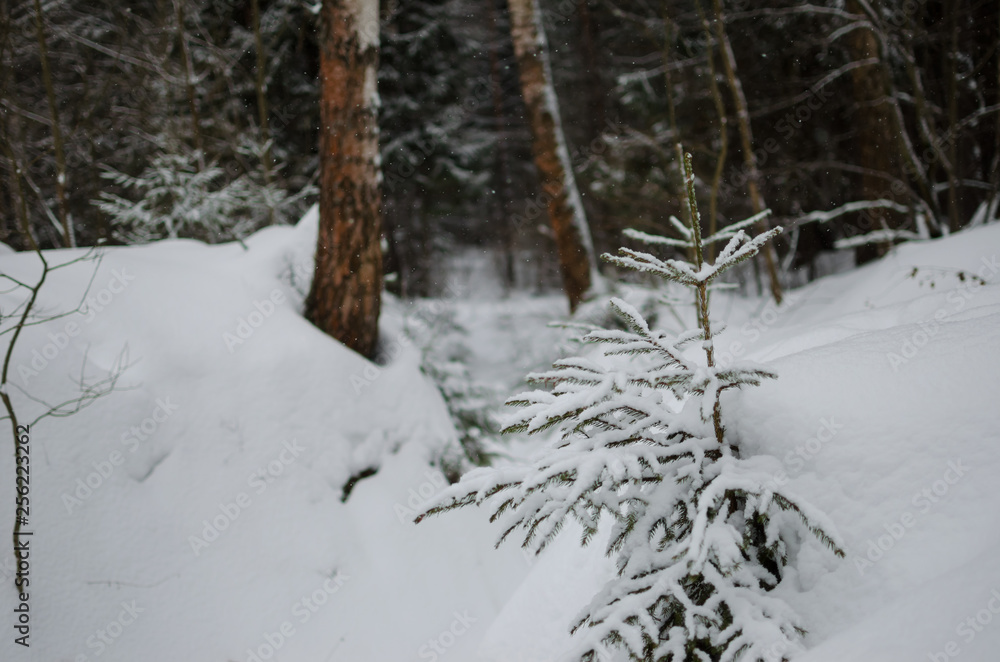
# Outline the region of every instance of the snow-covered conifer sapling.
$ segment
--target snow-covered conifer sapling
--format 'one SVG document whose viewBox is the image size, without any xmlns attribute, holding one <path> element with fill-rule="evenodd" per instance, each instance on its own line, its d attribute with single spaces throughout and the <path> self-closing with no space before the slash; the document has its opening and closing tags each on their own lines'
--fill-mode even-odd
<svg viewBox="0 0 1000 662">
<path fill-rule="evenodd" d="M 549 444 L 529 462 L 516 466 L 474 469 L 441 495 L 421 517 L 473 504 L 487 507 L 502 529 L 498 544 L 517 532 L 523 547 L 540 553 L 571 517 L 582 527 L 582 545 L 596 539 L 600 526 L 610 526 L 606 553 L 615 559 L 617 571 L 572 624 L 576 645 L 566 659 L 596 662 L 607 646 L 624 652 L 630 659 L 653 662 L 778 662 L 801 648 L 802 622 L 786 603 L 772 594 L 806 531 L 842 558 L 841 544 L 825 515 L 776 485 L 773 476 L 782 467 L 773 456 L 742 454 L 736 435 L 726 431 L 719 399 L 724 391 L 754 386 L 777 375 L 748 361 L 722 367 L 716 362 L 709 305 L 709 288 L 725 271 L 754 256 L 781 228 L 750 237 L 746 231 L 762 219 L 759 214 L 702 238 L 690 154 L 684 154 L 683 221 L 671 218 L 679 239 L 629 232 L 631 239 L 681 249 L 690 259 L 662 259 L 649 253 L 625 248 L 603 258 L 614 265 L 653 274 L 694 290 L 700 325 L 675 337 L 653 329 L 633 306 L 617 298 L 610 303 L 628 329 L 594 329 L 582 339 L 597 346 L 588 356 L 558 360 L 549 371 L 528 375 L 529 383 L 549 387 L 520 394 L 506 403 L 519 409 L 506 421 L 505 433 L 548 434 Z M 705 260 L 705 246 L 725 244 L 712 264 Z"/>
</svg>

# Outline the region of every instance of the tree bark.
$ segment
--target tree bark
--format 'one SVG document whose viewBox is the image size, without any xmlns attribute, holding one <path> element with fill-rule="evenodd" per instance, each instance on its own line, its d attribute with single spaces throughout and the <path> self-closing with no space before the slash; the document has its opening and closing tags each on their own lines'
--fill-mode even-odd
<svg viewBox="0 0 1000 662">
<path fill-rule="evenodd" d="M 558 251 L 562 276 L 571 311 L 575 310 L 598 276 L 592 241 L 574 175 L 561 125 L 557 100 L 553 86 L 546 39 L 537 0 L 508 0 L 511 23 L 511 35 L 518 64 L 521 87 L 527 109 L 535 164 L 538 170 Z"/>
<path fill-rule="evenodd" d="M 960 218 L 958 184 L 958 136 L 957 130 L 958 116 L 958 87 L 959 73 L 958 69 L 959 53 L 959 26 L 958 17 L 961 0 L 954 0 L 949 9 L 950 15 L 949 19 L 951 36 L 949 59 L 948 102 L 948 132 L 953 132 L 948 143 L 948 157 L 951 167 L 949 173 L 949 227 L 952 232 L 958 231 L 961 227 L 962 223 Z"/>
<path fill-rule="evenodd" d="M 495 214 L 494 221 L 503 231 L 502 246 L 503 256 L 502 275 L 504 286 L 508 291 L 516 287 L 516 268 L 517 228 L 511 217 L 509 206 L 514 196 L 511 191 L 510 160 L 507 148 L 507 142 L 503 137 L 507 120 L 504 105 L 504 94 L 502 82 L 502 68 L 497 40 L 492 40 L 488 45 L 490 69 L 491 92 L 493 108 L 494 131 L 498 137 L 494 159 L 493 178 L 494 202 L 492 209 Z M 498 9 L 496 0 L 488 0 L 488 8 L 490 35 L 499 35 Z"/>
<path fill-rule="evenodd" d="M 887 86 L 881 64 L 871 64 L 863 67 L 854 68 L 851 73 L 855 104 L 857 108 L 855 125 L 857 129 L 856 143 L 858 152 L 857 164 L 866 170 L 861 179 L 861 200 L 891 199 L 895 197 L 879 173 L 884 173 L 896 178 L 902 174 L 898 157 L 898 139 L 895 133 L 897 123 L 887 97 Z M 879 46 L 872 29 L 858 28 L 849 35 L 848 47 L 852 60 L 859 61 L 881 57 Z M 874 229 L 899 227 L 899 216 L 889 210 L 873 209 L 864 212 Z M 856 262 L 862 263 L 875 258 L 884 253 L 890 243 L 877 246 L 871 245 L 859 247 L 856 251 Z M 849 12 L 861 14 L 864 10 L 856 0 L 848 0 L 846 7 Z M 865 222 L 862 229 L 868 229 Z"/>
<path fill-rule="evenodd" d="M 725 29 L 725 23 L 721 0 L 713 0 L 716 37 L 720 51 L 723 67 L 736 110 L 737 125 L 739 130 L 745 170 L 747 175 L 747 188 L 754 214 L 760 214 L 766 207 L 763 197 L 759 189 L 760 174 L 753 148 L 753 139 L 747 102 L 737 71 L 735 58 L 730 41 Z M 760 249 L 764 256 L 772 295 L 777 304 L 782 303 L 782 290 L 778 276 L 776 261 L 773 249 L 769 244 Z M 762 233 L 767 230 L 766 222 L 762 220 L 758 225 L 757 232 Z"/>
<path fill-rule="evenodd" d="M 306 315 L 317 327 L 364 356 L 374 358 L 378 337 L 378 322 L 383 277 L 380 241 L 381 225 L 377 112 L 378 0 L 323 0 L 321 11 L 320 55 L 321 105 L 320 156 L 320 222 L 314 278 L 306 304 Z"/>
<path fill-rule="evenodd" d="M 728 152 L 728 119 L 724 101 L 718 83 L 713 51 L 714 45 L 714 38 L 709 20 L 701 4 L 700 0 L 696 0 L 696 7 L 706 42 L 709 46 L 706 51 L 709 85 L 718 121 L 718 129 L 720 142 L 711 186 L 708 217 L 708 236 L 714 235 L 717 229 L 718 205 L 718 199 Z M 714 244 L 705 247 L 708 256 L 708 260 L 714 262 L 716 248 Z"/>
</svg>

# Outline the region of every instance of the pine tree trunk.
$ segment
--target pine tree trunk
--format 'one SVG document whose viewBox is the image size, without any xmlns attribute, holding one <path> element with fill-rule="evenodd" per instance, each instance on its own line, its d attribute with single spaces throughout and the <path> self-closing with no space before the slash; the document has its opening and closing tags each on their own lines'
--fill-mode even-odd
<svg viewBox="0 0 1000 662">
<path fill-rule="evenodd" d="M 898 177 L 900 173 L 897 145 L 899 141 L 894 134 L 897 124 L 886 98 L 887 91 L 882 68 L 878 63 L 853 69 L 851 75 L 856 107 L 857 148 L 858 154 L 857 164 L 866 170 L 861 179 L 861 199 L 874 200 L 893 197 L 884 175 Z M 852 60 L 857 61 L 881 57 L 875 35 L 868 29 L 860 28 L 849 34 L 848 47 Z M 898 227 L 898 218 L 892 211 L 872 209 L 866 213 L 874 231 L 884 226 L 889 228 Z M 886 245 L 878 246 L 860 246 L 856 251 L 856 262 L 862 263 L 877 257 L 885 251 Z M 848 0 L 846 7 L 849 12 L 861 14 L 863 10 L 857 0 Z M 868 229 L 865 222 L 863 229 Z"/>
<path fill-rule="evenodd" d="M 534 161 L 539 173 L 550 220 L 555 236 L 563 281 L 571 312 L 576 308 L 597 277 L 596 263 L 590 234 L 579 193 L 577 189 L 563 132 L 549 64 L 546 39 L 537 0 L 508 0 L 511 23 L 511 35 L 518 64 L 522 93 L 527 109 L 532 138 Z"/>
<path fill-rule="evenodd" d="M 314 279 L 306 304 L 306 315 L 317 327 L 364 356 L 373 357 L 376 351 L 382 282 L 380 195 L 378 180 L 377 73 L 378 53 L 378 0 L 323 0 L 321 12 L 320 63 L 321 94 L 320 169 L 320 222 Z"/>
<path fill-rule="evenodd" d="M 911 199 L 922 209 L 932 230 L 940 230 L 939 221 L 940 211 L 928 173 L 927 165 L 917 153 L 916 146 L 910 138 L 899 99 L 901 95 L 896 92 L 893 81 L 893 73 L 890 62 L 889 38 L 882 26 L 877 0 L 847 0 L 846 9 L 853 13 L 860 13 L 867 21 L 868 25 L 856 31 L 854 38 L 847 41 L 848 49 L 852 60 L 872 58 L 879 60 L 877 71 L 871 70 L 867 79 L 861 78 L 862 89 L 855 88 L 855 100 L 865 100 L 865 94 L 873 95 L 877 92 L 873 81 L 879 82 L 878 97 L 870 96 L 865 104 L 875 104 L 874 99 L 881 99 L 880 106 L 892 121 L 891 128 L 881 127 L 882 141 L 886 134 L 894 136 L 896 148 L 893 155 L 901 164 L 905 164 L 905 172 L 916 181 L 919 195 L 912 195 Z M 912 52 L 908 47 L 895 50 L 902 55 L 906 69 L 915 87 L 910 99 L 914 102 L 918 125 L 923 125 L 927 115 L 922 99 L 921 84 L 910 59 Z M 896 198 L 889 187 L 888 192 L 883 185 L 881 197 Z M 893 227 L 893 218 L 889 216 L 885 219 L 889 227 Z M 872 130 L 878 131 L 879 124 L 872 122 Z M 853 69 L 852 76 L 856 76 L 859 69 Z M 904 181 L 897 176 L 896 181 Z"/>
</svg>

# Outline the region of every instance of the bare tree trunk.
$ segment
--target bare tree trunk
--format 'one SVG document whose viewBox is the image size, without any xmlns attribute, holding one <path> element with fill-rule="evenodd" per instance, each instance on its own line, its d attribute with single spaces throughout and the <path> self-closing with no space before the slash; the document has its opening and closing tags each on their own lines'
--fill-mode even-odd
<svg viewBox="0 0 1000 662">
<path fill-rule="evenodd" d="M 49 107 L 56 164 L 56 187 L 59 221 L 62 228 L 64 245 L 68 247 L 75 247 L 75 239 L 71 221 L 68 214 L 66 198 L 66 165 L 63 139 L 60 126 L 58 109 L 55 94 L 49 63 L 47 46 L 44 28 L 42 8 L 39 0 L 34 0 L 36 35 L 40 53 L 43 82 L 45 87 Z"/>
<path fill-rule="evenodd" d="M 24 190 L 21 181 L 21 167 L 11 145 L 6 121 L 0 120 L 0 141 L 3 151 L 9 162 L 10 180 L 13 186 L 11 203 L 16 213 L 17 225 L 25 236 L 24 238 L 29 244 L 34 241 L 30 231 L 30 223 L 27 210 L 27 205 Z M 4 227 L 5 231 L 10 232 L 11 227 Z M 10 239 L 5 236 L 3 239 L 6 243 Z"/>
<path fill-rule="evenodd" d="M 676 164 L 681 185 L 685 186 L 685 173 L 684 154 L 682 146 L 682 140 L 676 118 L 676 105 L 674 95 L 674 86 L 671 71 L 672 52 L 674 47 L 674 23 L 669 16 L 669 0 L 662 0 L 662 18 L 664 26 L 664 40 L 662 53 L 664 73 L 665 95 L 667 103 L 668 117 L 668 123 L 671 137 L 675 145 L 677 155 Z M 692 245 L 688 250 L 687 259 L 691 262 L 695 262 L 695 249 Z M 697 300 L 695 306 L 697 312 Z"/>
<path fill-rule="evenodd" d="M 916 180 L 921 195 L 913 195 L 914 202 L 925 211 L 927 220 L 933 229 L 939 229 L 940 210 L 924 163 L 917 154 L 915 146 L 909 135 L 899 101 L 900 96 L 896 91 L 892 82 L 892 73 L 889 63 L 893 58 L 888 37 L 875 4 L 865 0 L 847 0 L 846 9 L 852 13 L 860 13 L 868 19 L 868 26 L 860 29 L 871 37 L 871 41 L 865 41 L 860 46 L 852 40 L 848 42 L 852 57 L 862 53 L 870 53 L 870 57 L 877 57 L 880 74 L 876 74 L 882 85 L 881 97 L 894 125 L 888 131 L 896 136 L 897 154 L 905 163 L 909 174 Z M 910 50 L 895 53 L 909 66 Z M 925 110 L 918 109 L 918 119 Z M 915 87 L 920 87 L 918 78 L 914 83 Z M 914 95 L 919 94 L 919 90 L 914 89 Z"/>
<path fill-rule="evenodd" d="M 318 327 L 350 348 L 367 357 L 374 357 L 378 338 L 378 322 L 383 277 L 380 238 L 381 233 L 377 114 L 378 0 L 323 0 L 321 11 L 320 62 L 321 96 L 320 171 L 320 222 L 314 279 L 306 304 L 306 316 Z"/>
<path fill-rule="evenodd" d="M 669 15 L 669 0 L 662 0 L 662 17 L 664 25 L 664 38 L 663 53 L 665 93 L 667 102 L 669 127 L 675 144 L 682 144 L 676 119 L 676 108 L 671 71 L 671 57 L 674 39 L 674 24 Z M 677 163 L 682 182 L 684 178 L 684 163 Z M 694 253 L 692 248 L 691 256 L 693 260 Z"/>
<path fill-rule="evenodd" d="M 710 46 L 706 51 L 710 89 L 719 124 L 719 132 L 720 144 L 711 186 L 709 205 L 708 236 L 715 234 L 718 222 L 718 198 L 728 152 L 728 119 L 724 101 L 718 83 L 712 44 L 714 40 L 710 23 L 701 4 L 700 0 L 696 0 L 696 6 L 706 40 Z M 709 261 L 714 261 L 715 245 L 705 246 Z"/>
<path fill-rule="evenodd" d="M 9 131 L 10 113 L 1 113 L 0 118 L 0 147 L 10 163 L 5 170 L 6 175 L 0 194 L 0 241 L 11 245 L 11 239 L 16 233 L 18 227 L 24 227 L 24 223 L 16 223 L 16 212 L 25 209 L 18 168 L 9 143 Z M 10 9 L 7 0 L 0 0 L 0 98 L 6 98 L 9 93 L 11 68 L 8 53 L 10 26 Z"/>
<path fill-rule="evenodd" d="M 949 56 L 950 62 L 948 88 L 948 113 L 950 138 L 948 149 L 948 156 L 951 166 L 949 173 L 949 225 L 952 232 L 958 231 L 962 225 L 959 211 L 958 188 L 958 134 L 957 130 L 958 114 L 958 88 L 959 32 L 958 17 L 961 0 L 954 0 L 950 5 L 950 17 L 951 45 Z"/>
<path fill-rule="evenodd" d="M 877 62 L 863 67 L 854 68 L 851 73 L 856 112 L 858 165 L 865 169 L 861 181 L 861 200 L 891 199 L 895 197 L 886 187 L 886 181 L 881 174 L 897 177 L 901 175 L 897 149 L 898 137 L 893 134 L 897 128 L 896 119 L 888 101 L 888 92 L 883 68 Z M 853 61 L 880 59 L 879 47 L 873 30 L 859 27 L 848 36 L 848 48 Z M 893 211 L 882 209 L 872 209 L 865 212 L 874 229 L 899 227 L 899 218 Z M 878 246 L 861 246 L 856 251 L 856 262 L 862 263 L 875 258 L 884 253 L 892 242 Z M 846 10 L 860 14 L 864 9 L 854 0 L 848 0 Z"/>
<path fill-rule="evenodd" d="M 590 131 L 587 133 L 590 139 L 597 138 L 605 128 L 606 110 L 604 96 L 600 76 L 601 67 L 597 55 L 597 38 L 598 28 L 593 18 L 589 5 L 590 0 L 578 0 L 579 13 L 582 42 L 583 60 L 586 68 L 587 94 L 589 106 Z"/>
<path fill-rule="evenodd" d="M 493 175 L 494 187 L 493 210 L 496 215 L 494 220 L 503 231 L 502 246 L 503 256 L 502 275 L 504 286 L 508 291 L 516 287 L 516 261 L 515 254 L 517 247 L 516 227 L 509 212 L 509 205 L 512 199 L 509 163 L 510 159 L 507 148 L 507 142 L 503 137 L 506 121 L 502 83 L 502 72 L 497 43 L 494 38 L 488 45 L 489 62 L 495 133 L 499 137 L 496 144 Z M 490 34 L 495 37 L 500 34 L 497 13 L 497 0 L 487 0 L 490 25 Z"/>
<path fill-rule="evenodd" d="M 754 214 L 764 211 L 766 205 L 759 189 L 760 173 L 753 150 L 753 139 L 747 103 L 737 71 L 735 57 L 725 27 L 722 0 L 713 0 L 716 37 L 720 51 L 723 67 L 736 110 L 737 123 L 741 140 L 741 145 L 747 177 L 747 188 Z M 772 247 L 768 244 L 760 250 L 764 257 L 770 283 L 771 293 L 776 303 L 780 304 L 782 300 L 782 289 L 779 281 L 775 255 Z M 757 232 L 762 233 L 767 231 L 766 221 L 762 220 L 758 225 Z"/>
<path fill-rule="evenodd" d="M 511 23 L 511 34 L 518 63 L 522 94 L 526 104 L 532 137 L 534 160 L 547 201 L 548 214 L 555 236 L 564 286 L 572 312 L 576 308 L 598 277 L 592 241 L 571 164 L 561 124 L 548 56 L 546 39 L 537 0 L 508 0 Z"/>
</svg>

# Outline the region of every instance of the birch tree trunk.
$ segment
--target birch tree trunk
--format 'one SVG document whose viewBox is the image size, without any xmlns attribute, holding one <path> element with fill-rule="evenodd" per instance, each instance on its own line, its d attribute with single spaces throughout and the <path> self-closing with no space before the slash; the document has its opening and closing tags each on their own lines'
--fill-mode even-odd
<svg viewBox="0 0 1000 662">
<path fill-rule="evenodd" d="M 376 350 L 382 285 L 381 224 L 377 111 L 377 74 L 379 35 L 379 0 L 323 0 L 321 11 L 320 56 L 321 104 L 320 157 L 320 221 L 314 278 L 306 303 L 306 315 L 317 327 L 364 356 L 372 358 Z"/>
<path fill-rule="evenodd" d="M 571 311 L 575 309 L 598 278 L 593 246 L 582 203 L 576 184 L 561 124 L 557 100 L 553 86 L 546 39 L 537 0 L 508 0 L 511 23 L 511 35 L 518 64 L 521 89 L 526 104 L 531 132 L 534 161 L 538 170 L 558 251 L 562 276 Z"/>
</svg>

